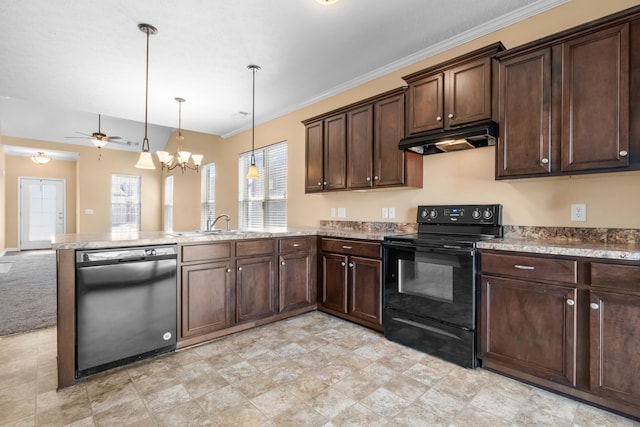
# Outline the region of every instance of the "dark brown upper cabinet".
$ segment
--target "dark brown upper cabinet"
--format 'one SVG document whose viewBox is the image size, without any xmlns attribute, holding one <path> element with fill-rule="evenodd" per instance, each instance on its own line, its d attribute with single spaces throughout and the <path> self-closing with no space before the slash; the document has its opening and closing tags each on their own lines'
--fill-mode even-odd
<svg viewBox="0 0 640 427">
<path fill-rule="evenodd" d="M 405 88 L 399 88 L 308 120 L 303 122 L 306 127 L 306 193 L 339 190 L 354 190 L 402 186 L 422 188 L 422 157 L 415 153 L 406 153 L 398 149 L 398 142 L 404 137 L 405 115 Z"/>
<path fill-rule="evenodd" d="M 446 62 L 403 77 L 408 84 L 406 132 L 408 136 L 436 130 L 454 128 L 467 124 L 492 119 L 494 102 L 492 78 L 493 56 L 504 48 L 501 43 L 496 43 Z"/>
<path fill-rule="evenodd" d="M 496 151 L 496 179 L 635 170 L 640 169 L 640 6 L 498 54 L 499 108 L 500 133 Z"/>
</svg>

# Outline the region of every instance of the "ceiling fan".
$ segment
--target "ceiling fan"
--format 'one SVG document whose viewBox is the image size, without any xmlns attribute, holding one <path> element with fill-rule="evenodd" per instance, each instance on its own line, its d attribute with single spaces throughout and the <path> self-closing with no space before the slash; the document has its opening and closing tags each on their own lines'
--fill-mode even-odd
<svg viewBox="0 0 640 427">
<path fill-rule="evenodd" d="M 99 113 L 98 118 L 98 131 L 91 134 L 80 132 L 75 132 L 84 136 L 78 137 L 65 137 L 68 138 L 74 138 L 89 139 L 99 150 L 103 147 L 109 142 L 112 142 L 125 145 L 129 145 L 132 143 L 129 141 L 118 141 L 122 139 L 122 138 L 118 136 L 109 136 L 101 132 L 101 116 Z M 102 156 L 100 151 L 99 158 Z"/>
</svg>

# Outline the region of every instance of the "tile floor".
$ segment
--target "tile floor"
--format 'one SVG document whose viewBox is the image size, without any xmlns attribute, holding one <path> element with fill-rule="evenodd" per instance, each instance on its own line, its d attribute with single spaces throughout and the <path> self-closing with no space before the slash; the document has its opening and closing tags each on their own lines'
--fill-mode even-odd
<svg viewBox="0 0 640 427">
<path fill-rule="evenodd" d="M 56 328 L 0 338 L 0 425 L 5 426 L 328 426 L 620 426 L 640 427 L 640 423 L 541 390 L 480 369 L 468 370 L 388 341 L 380 334 L 319 312 L 315 312 L 233 335 L 211 343 L 91 376 L 74 386 L 56 392 Z"/>
</svg>

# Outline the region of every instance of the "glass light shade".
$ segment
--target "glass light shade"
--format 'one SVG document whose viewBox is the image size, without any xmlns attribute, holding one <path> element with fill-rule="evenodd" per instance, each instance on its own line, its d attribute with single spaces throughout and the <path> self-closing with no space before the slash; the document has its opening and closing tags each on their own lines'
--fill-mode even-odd
<svg viewBox="0 0 640 427">
<path fill-rule="evenodd" d="M 202 162 L 204 155 L 194 154 L 190 157 L 192 157 L 193 161 L 196 166 L 200 166 Z"/>
<path fill-rule="evenodd" d="M 93 137 L 92 142 L 97 148 L 101 148 L 105 146 L 106 145 L 108 141 L 104 139 L 100 139 L 94 138 Z"/>
<path fill-rule="evenodd" d="M 155 169 L 155 165 L 154 165 L 151 153 L 147 151 L 142 151 L 140 155 L 139 159 L 135 166 L 136 168 L 145 169 Z"/>
<path fill-rule="evenodd" d="M 164 164 L 168 164 L 172 157 L 167 151 L 160 151 L 156 152 L 158 158 L 160 162 Z"/>
<path fill-rule="evenodd" d="M 186 151 L 179 151 L 178 154 L 178 160 L 180 163 L 184 163 L 188 162 L 191 153 Z"/>
<path fill-rule="evenodd" d="M 257 168 L 255 164 L 251 164 L 249 168 L 246 177 L 248 179 L 258 179 L 259 177 L 258 169 Z"/>
<path fill-rule="evenodd" d="M 38 152 L 37 155 L 31 157 L 32 161 L 37 164 L 42 165 L 49 163 L 51 160 L 51 158 L 46 156 L 43 152 Z"/>
</svg>

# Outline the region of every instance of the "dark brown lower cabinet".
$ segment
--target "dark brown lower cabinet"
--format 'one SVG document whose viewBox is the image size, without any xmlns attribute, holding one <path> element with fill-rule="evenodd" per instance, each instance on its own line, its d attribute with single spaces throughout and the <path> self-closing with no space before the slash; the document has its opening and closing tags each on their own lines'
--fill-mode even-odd
<svg viewBox="0 0 640 427">
<path fill-rule="evenodd" d="M 480 250 L 481 285 L 480 320 L 480 357 L 483 367 L 596 405 L 640 420 L 640 262 Z"/>
<path fill-rule="evenodd" d="M 233 284 L 231 278 L 231 266 L 229 261 L 224 261 L 181 266 L 181 322 L 180 337 L 186 338 L 209 333 L 231 327 L 235 322 L 235 317 L 233 299 Z"/>
<path fill-rule="evenodd" d="M 256 257 L 236 260 L 236 297 L 237 301 L 236 310 L 236 314 L 238 323 L 265 318 L 276 314 L 276 300 L 275 261 L 273 256 Z"/>
<path fill-rule="evenodd" d="M 577 288 L 537 283 L 525 281 L 485 277 L 482 281 L 481 352 L 483 360 L 495 360 L 514 369 L 569 385 L 575 385 L 576 329 L 576 317 L 575 304 L 577 297 Z"/>
<path fill-rule="evenodd" d="M 337 239 L 322 237 L 319 244 L 321 252 L 320 257 L 319 280 L 319 309 L 337 316 L 377 330 L 382 330 L 381 276 L 382 272 L 381 243 L 344 239 Z"/>
<path fill-rule="evenodd" d="M 289 254 L 281 254 L 279 258 L 280 263 L 279 270 L 279 300 L 278 311 L 283 312 L 309 305 L 315 303 L 315 290 L 313 286 L 312 267 L 312 255 L 308 252 L 297 252 Z"/>
</svg>

